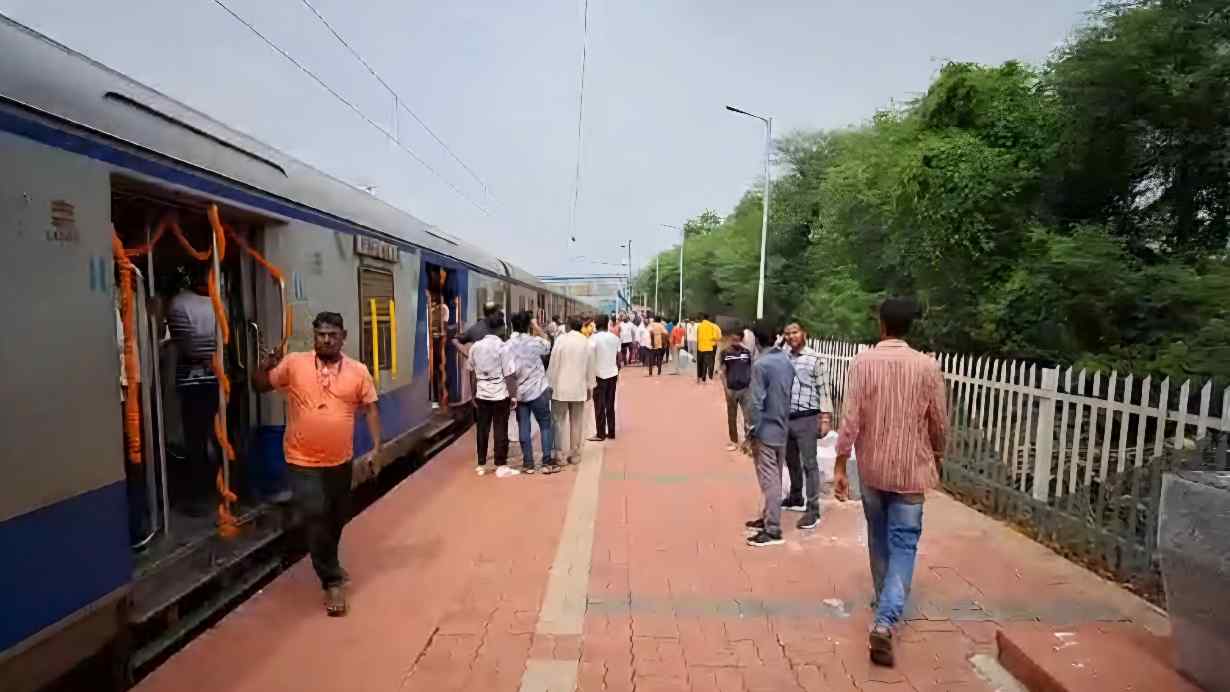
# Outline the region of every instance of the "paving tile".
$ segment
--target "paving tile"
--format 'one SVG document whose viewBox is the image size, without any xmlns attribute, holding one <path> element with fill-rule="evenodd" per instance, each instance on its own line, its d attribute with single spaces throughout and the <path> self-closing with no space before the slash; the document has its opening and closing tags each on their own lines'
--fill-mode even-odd
<svg viewBox="0 0 1230 692">
<path fill-rule="evenodd" d="M 355 581 L 350 617 L 325 618 L 309 563 L 301 561 L 146 678 L 139 692 L 248 692 L 355 689 L 368 692 L 517 689 L 528 659 L 577 661 L 577 688 L 583 692 L 685 690 L 696 692 L 925 690 L 984 691 L 968 662 L 969 655 L 994 651 L 998 629 L 1047 637 L 1058 624 L 1141 644 L 1167 623 L 1148 605 L 995 521 L 938 493 L 929 495 L 912 600 L 898 637 L 898 668 L 872 666 L 867 651 L 871 591 L 864 522 L 859 504 L 829 503 L 819 529 L 797 532 L 786 514 L 785 546 L 753 550 L 744 544 L 743 522 L 758 513 L 761 500 L 749 459 L 724 451 L 725 403 L 718 386 L 698 386 L 688 377 L 647 378 L 636 368 L 620 375 L 618 440 L 604 443 L 583 632 L 569 635 L 535 634 L 576 473 L 499 479 L 473 475 L 473 437 L 466 435 L 350 523 L 343 540 L 343 558 Z M 227 673 L 225 685 L 192 685 L 223 664 Z M 277 647 L 266 645 L 276 630 Z"/>
</svg>

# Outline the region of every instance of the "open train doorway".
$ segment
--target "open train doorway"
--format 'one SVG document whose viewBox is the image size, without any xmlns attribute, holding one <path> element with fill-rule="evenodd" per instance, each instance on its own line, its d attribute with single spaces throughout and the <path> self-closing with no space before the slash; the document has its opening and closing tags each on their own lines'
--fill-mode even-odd
<svg viewBox="0 0 1230 692">
<path fill-rule="evenodd" d="M 221 208 L 220 217 L 226 232 L 220 244 L 208 215 L 211 202 L 183 192 L 115 175 L 112 180 L 111 221 L 134 271 L 128 298 L 117 289 L 117 337 L 123 353 L 125 339 L 133 339 L 139 363 L 135 376 L 125 368 L 126 396 L 137 396 L 140 424 L 127 414 L 123 423 L 126 441 L 141 437 L 139 459 L 130 450 L 127 465 L 132 543 L 138 554 L 138 574 L 157 569 L 160 562 L 174 560 L 189 548 L 240 524 L 268 499 L 270 489 L 257 481 L 254 436 L 260 402 L 248 386 L 249 370 L 257 363 L 261 331 L 280 337 L 279 315 L 272 315 L 272 325 L 258 313 L 257 279 L 269 280 L 264 270 L 242 251 L 241 244 L 259 247 L 261 234 L 273 221 L 239 209 Z M 131 314 L 132 325 L 125 331 L 124 314 Z M 229 328 L 229 340 L 221 339 L 223 330 Z"/>
<path fill-rule="evenodd" d="M 457 272 L 448 268 L 428 262 L 424 265 L 427 297 L 428 373 L 431 405 L 433 409 L 447 410 L 451 404 L 461 402 L 459 356 L 451 343 L 457 333 L 460 322 L 462 306 Z"/>
</svg>

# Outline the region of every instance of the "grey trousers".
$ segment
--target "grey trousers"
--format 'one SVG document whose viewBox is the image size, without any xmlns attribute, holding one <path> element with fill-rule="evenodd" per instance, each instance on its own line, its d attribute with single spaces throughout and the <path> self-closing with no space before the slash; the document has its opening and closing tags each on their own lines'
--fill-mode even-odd
<svg viewBox="0 0 1230 692">
<path fill-rule="evenodd" d="M 792 501 L 804 500 L 807 511 L 822 512 L 822 506 L 819 501 L 822 483 L 822 479 L 817 460 L 818 416 L 807 416 L 788 421 L 789 434 L 786 449 L 786 462 L 789 472 L 791 485 L 789 496 Z"/>
<path fill-rule="evenodd" d="M 755 466 L 759 484 L 764 500 L 764 506 L 761 517 L 764 523 L 766 532 L 777 536 L 781 536 L 781 504 L 782 470 L 785 458 L 785 446 L 774 446 L 757 441 L 755 448 Z"/>
<path fill-rule="evenodd" d="M 582 450 L 585 401 L 568 401 L 552 400 L 552 412 L 554 424 L 556 455 L 558 461 L 580 462 Z M 567 431 L 567 438 L 568 446 L 565 448 L 565 431 Z"/>
</svg>

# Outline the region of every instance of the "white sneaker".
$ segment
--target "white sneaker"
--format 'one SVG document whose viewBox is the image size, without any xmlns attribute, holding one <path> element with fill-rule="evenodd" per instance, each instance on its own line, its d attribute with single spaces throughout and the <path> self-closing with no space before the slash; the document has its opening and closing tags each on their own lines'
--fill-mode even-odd
<svg viewBox="0 0 1230 692">
<path fill-rule="evenodd" d="M 481 477 L 486 474 L 487 470 L 485 466 L 477 466 L 476 469 L 476 474 Z"/>
<path fill-rule="evenodd" d="M 519 475 L 521 472 L 517 469 L 506 466 L 501 466 L 496 469 L 495 474 L 498 478 L 504 478 Z"/>
<path fill-rule="evenodd" d="M 732 443 L 727 445 L 726 450 L 731 452 L 739 450 L 738 449 L 737 445 Z"/>
</svg>

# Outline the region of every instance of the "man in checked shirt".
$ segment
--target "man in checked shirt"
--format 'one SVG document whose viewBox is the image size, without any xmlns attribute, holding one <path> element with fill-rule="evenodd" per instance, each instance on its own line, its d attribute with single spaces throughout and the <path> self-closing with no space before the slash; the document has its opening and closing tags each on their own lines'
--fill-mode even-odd
<svg viewBox="0 0 1230 692">
<path fill-rule="evenodd" d="M 806 345 L 806 333 L 798 322 L 792 322 L 784 329 L 784 349 L 795 371 L 795 377 L 791 389 L 786 460 L 790 478 L 789 496 L 783 500 L 783 508 L 804 513 L 797 524 L 798 529 L 811 529 L 818 525 L 822 509 L 820 499 L 823 482 L 817 460 L 817 443 L 819 436 L 819 417 L 822 412 L 831 412 L 831 405 L 828 399 L 828 375 L 827 366 L 818 353 Z"/>
<path fill-rule="evenodd" d="M 908 599 L 922 522 L 925 492 L 937 484 L 947 435 L 947 411 L 944 379 L 935 359 L 912 349 L 903 340 L 919 310 L 912 300 L 889 298 L 879 308 L 881 339 L 875 348 L 859 353 L 851 363 L 837 446 L 834 493 L 843 502 L 850 492 L 846 466 L 852 447 L 857 451 L 864 512 L 868 529 L 868 548 L 875 595 L 875 619 L 869 638 L 871 661 L 881 665 L 894 665 L 893 630 L 901 618 Z"/>
</svg>

